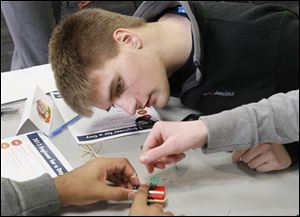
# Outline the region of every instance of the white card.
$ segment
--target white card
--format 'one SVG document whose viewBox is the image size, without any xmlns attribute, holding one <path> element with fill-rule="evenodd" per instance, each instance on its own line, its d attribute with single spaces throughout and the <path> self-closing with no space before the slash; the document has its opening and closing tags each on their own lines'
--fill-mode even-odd
<svg viewBox="0 0 300 217">
<path fill-rule="evenodd" d="M 30 97 L 26 100 L 21 121 L 17 131 L 17 135 L 18 135 L 38 130 L 41 130 L 44 134 L 48 135 L 50 132 L 51 122 L 53 114 L 53 102 L 51 98 L 44 93 L 43 92 L 37 85 L 35 89 L 35 90 L 31 97 Z"/>
<path fill-rule="evenodd" d="M 62 175 L 72 170 L 72 167 L 52 142 L 44 135 L 39 131 L 21 135 L 1 140 L 1 177 L 4 177 L 12 179 L 16 181 L 26 181 L 37 177 L 45 173 L 49 173 L 51 177 L 55 177 L 59 175 Z"/>
<path fill-rule="evenodd" d="M 69 126 L 69 130 L 75 139 L 78 144 L 89 144 L 114 138 L 141 133 L 150 132 L 151 129 L 143 129 L 137 126 L 135 122 L 138 117 L 147 115 L 151 120 L 156 121 L 160 120 L 159 114 L 155 110 L 153 107 L 141 109 L 142 110 L 137 111 L 135 115 L 129 115 L 124 111 L 120 108 L 116 107 L 112 107 L 109 112 L 93 107 L 93 115 L 89 118 L 83 117 L 75 123 Z M 68 106 L 60 95 L 59 92 L 55 91 L 50 93 L 57 108 L 65 122 L 67 122 L 73 118 L 78 115 Z"/>
</svg>

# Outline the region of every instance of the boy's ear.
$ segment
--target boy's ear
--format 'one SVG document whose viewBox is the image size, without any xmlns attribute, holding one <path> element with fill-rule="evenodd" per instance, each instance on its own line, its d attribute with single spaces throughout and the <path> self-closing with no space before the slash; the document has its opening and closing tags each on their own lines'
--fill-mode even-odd
<svg viewBox="0 0 300 217">
<path fill-rule="evenodd" d="M 114 39 L 118 44 L 123 45 L 129 46 L 129 47 L 138 49 L 142 48 L 142 41 L 140 37 L 135 33 L 123 28 L 119 28 L 114 31 L 113 36 Z"/>
</svg>

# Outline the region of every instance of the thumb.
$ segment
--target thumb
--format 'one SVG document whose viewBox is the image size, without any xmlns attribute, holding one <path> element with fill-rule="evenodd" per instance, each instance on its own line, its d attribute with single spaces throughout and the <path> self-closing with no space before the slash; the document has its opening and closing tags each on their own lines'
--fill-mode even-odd
<svg viewBox="0 0 300 217">
<path fill-rule="evenodd" d="M 121 187 L 106 186 L 106 188 L 104 192 L 102 193 L 106 194 L 104 196 L 106 200 L 112 200 L 117 201 L 128 200 L 129 192 L 130 194 L 131 190 Z"/>
<path fill-rule="evenodd" d="M 167 139 L 163 144 L 154 148 L 144 152 L 145 153 L 142 153 L 139 159 L 141 163 L 146 164 L 151 163 L 156 161 L 162 157 L 174 154 L 176 154 L 172 148 L 172 141 L 171 139 Z"/>
</svg>

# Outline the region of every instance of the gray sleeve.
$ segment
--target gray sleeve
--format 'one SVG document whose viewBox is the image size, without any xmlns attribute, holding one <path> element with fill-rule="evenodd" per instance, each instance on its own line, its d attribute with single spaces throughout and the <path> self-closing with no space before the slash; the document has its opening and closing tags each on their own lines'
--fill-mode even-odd
<svg viewBox="0 0 300 217">
<path fill-rule="evenodd" d="M 208 145 L 202 148 L 204 153 L 209 153 L 223 151 L 231 151 L 231 150 L 248 148 L 261 143 L 279 143 L 284 144 L 299 141 L 299 90 L 294 90 L 285 94 L 283 93 L 276 94 L 267 99 L 263 99 L 257 103 L 253 103 L 241 106 L 231 110 L 222 112 L 214 115 L 204 116 L 201 118 L 208 129 Z"/>
<path fill-rule="evenodd" d="M 19 215 L 23 216 L 32 215 L 45 215 L 56 212 L 60 209 L 60 203 L 58 195 L 53 178 L 51 178 L 49 174 L 45 174 L 33 180 L 22 182 L 18 182 L 5 178 L 1 178 L 1 216 L 12 216 Z"/>
</svg>

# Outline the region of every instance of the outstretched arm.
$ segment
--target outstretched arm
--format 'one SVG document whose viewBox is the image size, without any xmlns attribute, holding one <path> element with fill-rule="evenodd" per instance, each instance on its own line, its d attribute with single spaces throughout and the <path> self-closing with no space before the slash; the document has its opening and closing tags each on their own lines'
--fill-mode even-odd
<svg viewBox="0 0 300 217">
<path fill-rule="evenodd" d="M 174 163 L 181 160 L 185 157 L 184 152 L 190 149 L 201 147 L 205 153 L 249 148 L 257 144 L 266 143 L 277 143 L 282 144 L 295 141 L 299 141 L 299 89 L 285 94 L 282 93 L 276 94 L 267 99 L 264 99 L 256 103 L 247 104 L 231 110 L 208 116 L 202 116 L 198 121 L 182 122 L 171 122 L 161 121 L 156 123 L 146 140 L 143 146 L 143 152 L 139 159 L 147 168 L 148 172 L 152 172 L 155 167 L 163 169 L 166 164 Z"/>
<path fill-rule="evenodd" d="M 73 205 L 91 204 L 103 200 L 128 200 L 128 196 L 133 187 L 140 184 L 135 171 L 127 159 L 115 158 L 97 158 L 70 172 L 52 179 L 49 174 L 45 174 L 35 179 L 24 182 L 18 182 L 5 178 L 1 178 L 1 215 L 47 215 L 56 212 L 62 207 Z"/>
</svg>

